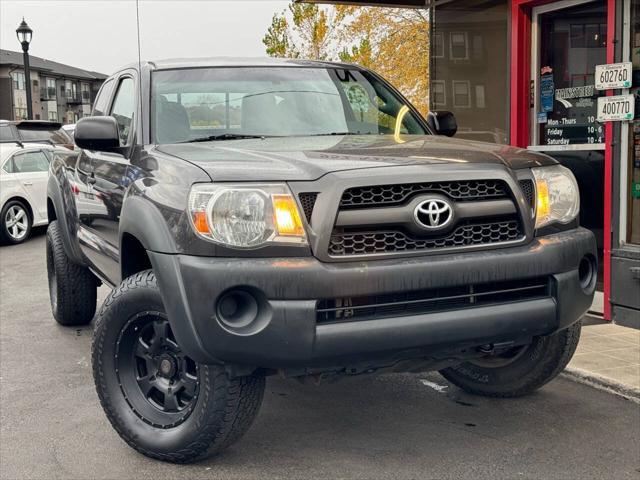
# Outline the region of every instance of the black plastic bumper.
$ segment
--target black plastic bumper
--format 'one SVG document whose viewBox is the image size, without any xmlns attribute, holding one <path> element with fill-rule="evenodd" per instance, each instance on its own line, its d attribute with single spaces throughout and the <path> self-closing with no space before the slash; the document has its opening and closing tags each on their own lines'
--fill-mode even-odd
<svg viewBox="0 0 640 480">
<path fill-rule="evenodd" d="M 585 255 L 596 256 L 595 240 L 590 231 L 579 228 L 535 239 L 530 245 L 479 252 L 348 263 L 322 263 L 314 258 L 235 259 L 149 253 L 174 333 L 186 352 L 197 361 L 205 363 L 221 362 L 258 367 L 281 368 L 300 368 L 346 358 L 360 359 L 379 354 L 410 349 L 439 349 L 460 344 L 482 345 L 518 337 L 550 334 L 577 321 L 591 305 L 593 292 L 584 291 L 579 282 L 578 265 Z M 526 279 L 548 276 L 551 284 L 549 296 L 530 300 L 399 317 L 325 324 L 316 324 L 317 299 L 372 295 Z M 253 325 L 237 331 L 224 327 L 218 318 L 216 303 L 221 293 L 239 287 L 255 293 L 261 303 L 259 320 Z"/>
</svg>

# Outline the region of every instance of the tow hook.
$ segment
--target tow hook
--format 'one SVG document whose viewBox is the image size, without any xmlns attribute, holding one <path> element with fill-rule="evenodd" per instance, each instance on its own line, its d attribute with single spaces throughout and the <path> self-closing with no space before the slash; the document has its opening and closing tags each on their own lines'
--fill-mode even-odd
<svg viewBox="0 0 640 480">
<path fill-rule="evenodd" d="M 510 341 L 508 342 L 503 342 L 492 344 L 488 344 L 482 345 L 478 347 L 478 352 L 488 355 L 498 355 L 514 347 L 516 342 Z"/>
</svg>

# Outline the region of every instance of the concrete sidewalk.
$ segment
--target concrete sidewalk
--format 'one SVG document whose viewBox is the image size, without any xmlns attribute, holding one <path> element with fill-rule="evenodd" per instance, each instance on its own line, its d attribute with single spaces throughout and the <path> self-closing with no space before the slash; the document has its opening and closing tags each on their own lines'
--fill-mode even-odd
<svg viewBox="0 0 640 480">
<path fill-rule="evenodd" d="M 576 353 L 565 372 L 569 376 L 580 381 L 613 391 L 627 397 L 640 401 L 640 331 L 638 330 L 609 323 L 600 323 L 583 326 L 581 337 Z"/>
</svg>

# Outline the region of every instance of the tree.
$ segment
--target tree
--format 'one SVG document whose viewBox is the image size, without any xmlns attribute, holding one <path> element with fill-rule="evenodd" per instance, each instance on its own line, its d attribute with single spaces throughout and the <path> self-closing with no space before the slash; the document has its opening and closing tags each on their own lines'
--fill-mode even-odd
<svg viewBox="0 0 640 480">
<path fill-rule="evenodd" d="M 287 10 L 273 16 L 271 24 L 262 40 L 266 47 L 267 54 L 276 57 L 290 57 L 295 58 L 299 57 L 316 60 L 327 60 L 335 57 L 334 51 L 336 47 L 334 42 L 335 34 L 342 28 L 344 19 L 337 8 L 322 8 L 314 4 L 291 3 Z"/>
<path fill-rule="evenodd" d="M 282 57 L 305 58 L 319 60 L 338 60 L 358 64 L 379 72 L 411 100 L 418 109 L 426 114 L 428 110 L 429 46 L 429 20 L 427 10 L 347 6 L 320 6 L 313 4 L 292 3 L 287 10 L 273 17 L 272 23 L 263 39 L 268 55 Z"/>
</svg>

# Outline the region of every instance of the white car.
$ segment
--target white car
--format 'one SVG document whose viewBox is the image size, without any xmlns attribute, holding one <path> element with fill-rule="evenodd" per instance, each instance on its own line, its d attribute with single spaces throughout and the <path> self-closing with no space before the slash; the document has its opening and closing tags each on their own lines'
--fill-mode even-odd
<svg viewBox="0 0 640 480">
<path fill-rule="evenodd" d="M 53 155 L 57 153 L 68 155 L 73 153 L 68 150 L 42 143 L 20 143 L 11 142 L 0 144 L 0 239 L 1 243 L 17 244 L 26 240 L 29 236 L 33 226 L 48 224 L 47 207 L 47 187 L 49 163 Z"/>
</svg>

